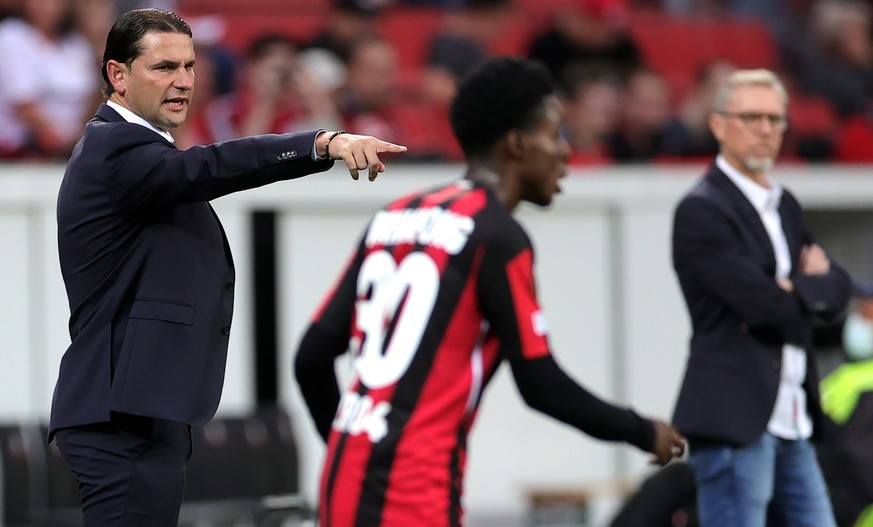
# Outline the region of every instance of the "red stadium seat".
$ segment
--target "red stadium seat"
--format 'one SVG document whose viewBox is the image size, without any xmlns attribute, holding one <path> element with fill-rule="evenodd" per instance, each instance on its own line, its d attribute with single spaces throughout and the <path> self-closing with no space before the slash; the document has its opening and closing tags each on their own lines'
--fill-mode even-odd
<svg viewBox="0 0 873 527">
<path fill-rule="evenodd" d="M 629 19 L 631 33 L 638 43 L 647 66 L 662 74 L 676 91 L 682 93 L 695 82 L 695 77 L 702 67 L 708 63 L 720 59 L 727 60 L 742 68 L 759 68 L 779 69 L 778 51 L 770 30 L 761 22 L 753 19 L 734 17 L 686 17 L 648 10 L 634 10 Z"/>
<path fill-rule="evenodd" d="M 248 13 L 244 12 L 232 15 L 223 15 L 222 19 L 226 25 L 226 30 L 222 43 L 235 52 L 242 52 L 258 37 L 268 33 L 275 33 L 287 36 L 297 43 L 304 43 L 314 38 L 323 25 L 325 18 L 323 13 L 315 12 L 288 14 Z"/>
<path fill-rule="evenodd" d="M 208 0 L 178 0 L 178 12 L 190 15 L 208 15 L 221 14 L 228 15 L 261 13 L 282 16 L 316 12 L 324 13 L 331 9 L 332 0 Z"/>
<path fill-rule="evenodd" d="M 830 135 L 836 131 L 839 125 L 839 118 L 833 104 L 827 99 L 821 96 L 807 95 L 796 93 L 791 93 L 788 111 L 788 121 L 790 129 L 803 135 L 814 134 L 825 134 Z"/>
<path fill-rule="evenodd" d="M 399 54 L 399 64 L 402 76 L 407 78 L 416 76 L 421 70 L 426 62 L 429 49 L 429 43 L 440 28 L 444 17 L 444 10 L 434 7 L 407 6 L 397 5 L 387 9 L 378 17 L 377 28 L 380 35 L 393 45 Z"/>
</svg>

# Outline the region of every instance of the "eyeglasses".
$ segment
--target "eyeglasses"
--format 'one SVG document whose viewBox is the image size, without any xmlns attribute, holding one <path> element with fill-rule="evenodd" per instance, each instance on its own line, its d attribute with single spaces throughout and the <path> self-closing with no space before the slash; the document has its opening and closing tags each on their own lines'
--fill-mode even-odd
<svg viewBox="0 0 873 527">
<path fill-rule="evenodd" d="M 787 121 L 785 115 L 751 112 L 717 112 L 722 116 L 740 119 L 745 126 L 753 126 L 762 124 L 766 120 L 773 128 L 783 129 L 786 127 Z"/>
</svg>

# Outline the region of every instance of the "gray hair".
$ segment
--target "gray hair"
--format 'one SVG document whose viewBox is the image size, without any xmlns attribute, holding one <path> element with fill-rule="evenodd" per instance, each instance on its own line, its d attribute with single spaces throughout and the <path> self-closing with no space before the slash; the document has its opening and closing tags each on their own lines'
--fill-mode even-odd
<svg viewBox="0 0 873 527">
<path fill-rule="evenodd" d="M 750 86 L 772 88 L 780 95 L 787 107 L 789 98 L 786 88 L 776 74 L 769 70 L 765 69 L 747 69 L 734 71 L 725 83 L 721 86 L 716 93 L 714 100 L 714 111 L 719 112 L 725 112 L 731 95 L 736 88 Z"/>
</svg>

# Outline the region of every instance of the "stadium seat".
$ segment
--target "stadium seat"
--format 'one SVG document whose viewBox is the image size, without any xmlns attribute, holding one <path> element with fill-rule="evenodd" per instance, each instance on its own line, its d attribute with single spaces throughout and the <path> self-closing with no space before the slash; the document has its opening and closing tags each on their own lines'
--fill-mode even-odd
<svg viewBox="0 0 873 527">
<path fill-rule="evenodd" d="M 806 95 L 795 92 L 790 94 L 790 101 L 788 111 L 788 118 L 789 128 L 805 135 L 822 133 L 830 135 L 835 132 L 839 124 L 839 118 L 833 104 L 827 99 L 821 96 L 813 95 Z"/>
<path fill-rule="evenodd" d="M 331 9 L 332 0 L 259 0 L 255 1 L 249 0 L 178 0 L 178 11 L 187 15 L 203 15 L 220 14 L 233 15 L 243 13 L 251 14 L 256 13 L 283 16 L 297 15 L 315 12 L 323 13 Z"/>
<path fill-rule="evenodd" d="M 257 38 L 264 35 L 273 33 L 286 36 L 296 43 L 301 44 L 309 41 L 320 31 L 324 22 L 324 14 L 318 11 L 295 13 L 280 12 L 271 14 L 257 10 L 231 14 L 219 13 L 213 13 L 221 17 L 225 27 L 225 34 L 221 41 L 230 51 L 240 54 Z"/>
<path fill-rule="evenodd" d="M 429 43 L 440 28 L 443 20 L 444 12 L 438 8 L 398 5 L 387 9 L 378 17 L 377 26 L 379 34 L 394 46 L 399 55 L 399 66 L 402 76 L 407 78 L 415 76 L 422 68 L 426 62 L 429 49 Z"/>
<path fill-rule="evenodd" d="M 40 491 L 34 477 L 38 462 L 38 457 L 33 455 L 33 448 L 29 427 L 16 423 L 0 425 L 0 481 L 0 518 L 5 526 L 29 525 L 33 519 L 33 511 L 39 501 L 38 495 Z"/>
<path fill-rule="evenodd" d="M 50 445 L 46 441 L 48 430 L 48 426 L 44 424 L 39 427 L 39 445 L 45 449 L 45 469 L 48 482 L 47 487 L 47 508 L 45 514 L 46 525 L 57 526 L 72 526 L 81 525 L 81 503 L 78 483 L 63 459 L 59 450 L 53 441 Z"/>
<path fill-rule="evenodd" d="M 193 526 L 242 524 L 262 527 L 285 524 L 288 519 L 304 520 L 312 516 L 311 508 L 298 493 L 298 460 L 290 419 L 286 413 L 277 409 L 263 409 L 249 416 L 217 418 L 203 427 L 192 427 L 193 452 L 187 470 L 187 486 L 179 521 L 180 526 Z M 46 424 L 8 423 L 0 425 L 0 525 L 8 527 L 79 527 L 82 523 L 78 485 L 54 444 L 47 444 Z"/>
<path fill-rule="evenodd" d="M 692 86 L 699 71 L 707 64 L 716 60 L 726 60 L 741 68 L 760 68 L 779 69 L 778 50 L 773 36 L 767 26 L 755 19 L 738 17 L 719 17 L 684 16 L 649 10 L 632 10 L 629 19 L 630 32 L 640 47 L 646 65 L 664 76 L 676 93 L 683 94 Z"/>
<path fill-rule="evenodd" d="M 192 427 L 192 442 L 193 452 L 188 466 L 186 492 L 180 516 L 180 524 L 245 522 L 259 517 L 261 521 L 278 516 L 304 517 L 309 511 L 303 499 L 296 494 L 298 490 L 298 466 L 290 419 L 282 410 L 266 409 L 244 417 L 219 417 L 202 427 Z"/>
</svg>

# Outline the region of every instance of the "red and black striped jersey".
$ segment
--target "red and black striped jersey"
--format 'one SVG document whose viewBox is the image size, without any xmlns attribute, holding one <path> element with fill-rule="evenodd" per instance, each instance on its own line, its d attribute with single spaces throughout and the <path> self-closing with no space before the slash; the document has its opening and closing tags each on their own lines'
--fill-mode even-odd
<svg viewBox="0 0 873 527">
<path fill-rule="evenodd" d="M 340 281 L 316 313 L 311 325 L 324 334 L 332 349 L 317 351 L 332 358 L 348 350 L 354 356 L 355 378 L 342 393 L 332 422 L 320 488 L 319 515 L 322 527 L 381 526 L 448 526 L 461 524 L 461 499 L 467 435 L 474 420 L 481 394 L 502 359 L 531 360 L 549 355 L 546 323 L 536 296 L 531 242 L 521 226 L 488 188 L 463 179 L 429 192 L 410 195 L 391 204 L 374 215 Z"/>
</svg>

